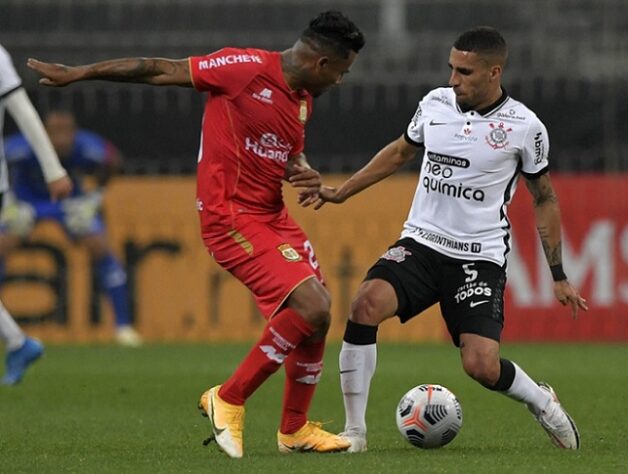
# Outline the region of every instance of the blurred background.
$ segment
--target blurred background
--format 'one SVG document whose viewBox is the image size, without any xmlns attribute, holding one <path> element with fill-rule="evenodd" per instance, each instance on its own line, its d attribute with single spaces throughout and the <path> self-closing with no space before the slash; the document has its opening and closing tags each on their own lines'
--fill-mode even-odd
<svg viewBox="0 0 628 474">
<path fill-rule="evenodd" d="M 133 277 L 132 294 L 135 319 L 147 339 L 247 339 L 262 323 L 246 292 L 216 267 L 201 246 L 193 204 L 194 179 L 203 97 L 193 90 L 100 82 L 83 83 L 58 90 L 37 86 L 37 77 L 24 66 L 27 57 L 69 64 L 89 63 L 114 57 L 153 56 L 176 58 L 205 54 L 226 46 L 247 46 L 279 50 L 289 47 L 315 14 L 329 8 L 345 12 L 364 32 L 368 43 L 342 86 L 316 100 L 305 148 L 311 163 L 335 182 L 364 165 L 374 152 L 403 132 L 423 94 L 448 82 L 448 50 L 459 33 L 472 26 L 491 25 L 501 30 L 511 49 L 503 83 L 510 94 L 533 109 L 549 129 L 551 167 L 563 208 L 566 268 L 591 303 L 591 311 L 574 324 L 552 299 L 551 284 L 536 237 L 527 197 L 515 200 L 511 213 L 517 243 L 509 266 L 508 338 L 526 340 L 628 340 L 628 148 L 628 2 L 624 0 L 344 0 L 322 1 L 276 0 L 0 0 L 0 41 L 10 52 L 32 100 L 42 113 L 59 105 L 76 113 L 80 125 L 108 137 L 125 155 L 123 175 L 108 192 L 106 212 L 113 241 Z M 315 245 L 333 293 L 338 317 L 331 335 L 340 336 L 352 294 L 366 270 L 397 236 L 410 204 L 416 181 L 417 161 L 402 175 L 344 205 L 318 213 L 293 210 Z M 34 322 L 52 339 L 103 338 L 110 326 L 90 292 L 88 262 L 51 227 L 34 237 L 59 248 L 70 271 L 60 275 L 46 263 L 15 263 L 14 273 L 39 274 L 42 279 L 67 278 L 66 295 L 59 297 L 58 288 L 35 304 L 31 294 L 50 291 L 51 285 L 18 290 L 13 303 L 24 322 Z M 390 338 L 446 339 L 438 318 L 427 315 L 414 331 L 390 331 Z M 14 125 L 8 122 L 4 133 L 14 132 Z M 18 308 L 27 300 L 36 307 Z M 245 312 L 234 308 L 234 304 L 247 306 Z"/>
</svg>

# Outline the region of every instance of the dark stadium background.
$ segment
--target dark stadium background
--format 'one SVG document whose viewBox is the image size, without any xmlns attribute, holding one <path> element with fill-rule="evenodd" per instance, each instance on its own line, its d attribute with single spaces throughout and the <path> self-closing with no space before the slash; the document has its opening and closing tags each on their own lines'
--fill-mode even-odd
<svg viewBox="0 0 628 474">
<path fill-rule="evenodd" d="M 37 87 L 35 75 L 24 68 L 27 56 L 69 64 L 92 62 L 110 57 L 155 56 L 178 58 L 208 53 L 226 45 L 260 47 L 279 50 L 288 48 L 312 16 L 326 8 L 342 9 L 366 32 L 367 44 L 344 86 L 318 99 L 308 131 L 307 150 L 311 161 L 323 171 L 346 172 L 359 168 L 379 147 L 401 134 L 414 111 L 418 99 L 431 88 L 448 82 L 447 58 L 451 44 L 460 30 L 486 23 L 501 29 L 510 45 L 510 56 L 504 82 L 510 94 L 528 104 L 548 126 L 552 145 L 551 160 L 553 169 L 568 172 L 628 170 L 626 122 L 628 103 L 626 44 L 628 40 L 628 5 L 625 0 L 531 0 L 527 1 L 461 0 L 345 0 L 323 1 L 276 0 L 181 0 L 82 0 L 1 0 L 0 40 L 11 53 L 33 99 L 41 110 L 60 105 L 76 111 L 81 124 L 109 136 L 126 154 L 125 172 L 135 174 L 173 174 L 194 172 L 203 100 L 195 91 L 93 83 L 58 91 Z"/>
</svg>

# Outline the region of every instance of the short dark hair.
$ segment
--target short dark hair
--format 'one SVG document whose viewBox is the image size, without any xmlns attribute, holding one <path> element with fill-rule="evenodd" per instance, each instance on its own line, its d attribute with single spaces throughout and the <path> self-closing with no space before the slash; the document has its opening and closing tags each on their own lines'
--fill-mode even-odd
<svg viewBox="0 0 628 474">
<path fill-rule="evenodd" d="M 457 38 L 453 45 L 457 50 L 501 56 L 505 62 L 508 54 L 508 50 L 506 42 L 502 35 L 495 28 L 486 26 L 480 26 L 466 31 Z"/>
<path fill-rule="evenodd" d="M 350 51 L 358 53 L 365 43 L 363 34 L 354 23 L 339 11 L 330 10 L 321 13 L 311 20 L 307 28 L 303 32 L 300 39 L 316 49 L 321 49 L 328 48 L 332 50 L 341 57 L 345 58 L 349 57 Z"/>
</svg>

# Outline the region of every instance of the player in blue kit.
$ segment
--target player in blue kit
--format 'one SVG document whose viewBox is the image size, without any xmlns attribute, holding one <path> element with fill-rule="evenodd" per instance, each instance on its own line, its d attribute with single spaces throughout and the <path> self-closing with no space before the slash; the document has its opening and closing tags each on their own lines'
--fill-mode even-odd
<svg viewBox="0 0 628 474">
<path fill-rule="evenodd" d="M 94 133 L 78 129 L 73 115 L 65 111 L 52 111 L 45 118 L 44 123 L 51 141 L 74 185 L 73 192 L 68 198 L 56 202 L 51 199 L 39 165 L 31 146 L 24 136 L 18 134 L 7 138 L 5 142 L 5 153 L 10 172 L 12 195 L 7 203 L 0 219 L 0 259 L 4 259 L 22 240 L 27 238 L 40 220 L 50 219 L 58 221 L 72 240 L 84 244 L 92 259 L 100 287 L 107 295 L 113 307 L 116 320 L 116 341 L 122 345 L 135 346 L 141 343 L 140 337 L 131 325 L 128 303 L 126 273 L 108 245 L 104 224 L 100 214 L 103 187 L 119 166 L 120 154 L 110 142 Z M 97 184 L 97 189 L 88 192 L 84 189 L 82 178 L 89 174 L 93 175 Z"/>
</svg>

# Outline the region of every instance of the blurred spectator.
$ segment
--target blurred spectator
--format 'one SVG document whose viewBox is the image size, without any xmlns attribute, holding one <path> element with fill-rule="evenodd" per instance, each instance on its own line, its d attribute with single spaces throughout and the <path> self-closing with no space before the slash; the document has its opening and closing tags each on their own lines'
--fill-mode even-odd
<svg viewBox="0 0 628 474">
<path fill-rule="evenodd" d="M 116 321 L 116 341 L 122 345 L 135 346 L 141 344 L 141 338 L 131 325 L 127 291 L 126 273 L 119 261 L 113 254 L 107 241 L 104 223 L 100 214 L 104 186 L 120 165 L 120 153 L 110 142 L 94 133 L 77 128 L 74 115 L 66 111 L 53 111 L 46 115 L 44 123 L 51 141 L 63 164 L 70 175 L 74 188 L 70 197 L 57 201 L 52 200 L 47 189 L 33 149 L 24 136 L 19 134 L 10 137 L 6 140 L 5 151 L 11 173 L 12 193 L 0 219 L 0 258 L 4 259 L 22 240 L 28 238 L 37 223 L 45 219 L 52 219 L 60 223 L 70 239 L 84 244 L 92 259 L 98 281 L 112 305 Z M 93 174 L 97 187 L 89 192 L 85 190 L 83 179 L 86 174 Z"/>
</svg>

